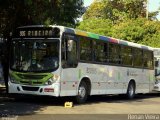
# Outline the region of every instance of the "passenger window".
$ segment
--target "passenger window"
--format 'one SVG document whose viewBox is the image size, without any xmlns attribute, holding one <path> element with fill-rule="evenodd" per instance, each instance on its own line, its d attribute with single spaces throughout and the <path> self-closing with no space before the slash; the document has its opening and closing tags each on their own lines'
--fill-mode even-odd
<svg viewBox="0 0 160 120">
<path fill-rule="evenodd" d="M 80 60 L 91 61 L 92 61 L 92 40 L 89 39 L 85 37 L 81 37 L 79 38 L 80 40 Z"/>
<path fill-rule="evenodd" d="M 132 66 L 132 57 L 133 59 L 132 54 L 132 48 L 131 48 L 127 46 L 122 46 L 121 49 L 121 55 L 122 63 L 123 65 Z"/>
<path fill-rule="evenodd" d="M 117 44 L 110 43 L 109 46 L 109 63 L 116 64 L 120 64 L 121 63 L 120 54 L 120 46 Z"/>
<path fill-rule="evenodd" d="M 108 61 L 108 44 L 104 42 L 98 41 L 94 40 L 96 41 L 93 41 L 94 53 L 94 61 L 99 62 L 107 63 Z"/>
<path fill-rule="evenodd" d="M 133 48 L 134 59 L 133 60 L 133 65 L 136 67 L 142 67 L 142 62 L 143 58 L 142 54 L 142 50 L 137 48 Z"/>
</svg>

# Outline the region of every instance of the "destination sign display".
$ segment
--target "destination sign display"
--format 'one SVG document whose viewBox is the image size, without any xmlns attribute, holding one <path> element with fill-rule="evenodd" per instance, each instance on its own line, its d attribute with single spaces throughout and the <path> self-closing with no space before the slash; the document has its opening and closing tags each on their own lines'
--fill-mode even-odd
<svg viewBox="0 0 160 120">
<path fill-rule="evenodd" d="M 26 30 L 23 30 L 19 31 L 19 36 L 23 37 L 26 36 L 36 36 L 34 37 L 39 36 L 52 36 L 53 35 L 52 30 L 32 30 L 24 31 Z"/>
<path fill-rule="evenodd" d="M 17 28 L 16 36 L 19 37 L 59 37 L 60 36 L 60 32 L 59 28 L 19 28 L 18 30 Z"/>
</svg>

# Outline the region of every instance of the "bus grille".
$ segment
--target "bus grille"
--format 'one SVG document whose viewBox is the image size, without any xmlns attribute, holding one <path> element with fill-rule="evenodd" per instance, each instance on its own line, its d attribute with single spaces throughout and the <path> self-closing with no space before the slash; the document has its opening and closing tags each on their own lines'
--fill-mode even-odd
<svg viewBox="0 0 160 120">
<path fill-rule="evenodd" d="M 20 83 L 26 84 L 30 85 L 30 81 L 20 81 Z M 38 85 L 44 83 L 42 82 L 34 82 L 34 81 L 31 83 L 36 84 Z"/>
<path fill-rule="evenodd" d="M 22 89 L 26 91 L 38 91 L 39 89 L 39 87 L 34 87 L 22 86 Z"/>
<path fill-rule="evenodd" d="M 18 77 L 22 79 L 42 79 L 48 75 L 34 75 L 22 74 L 17 74 Z"/>
</svg>

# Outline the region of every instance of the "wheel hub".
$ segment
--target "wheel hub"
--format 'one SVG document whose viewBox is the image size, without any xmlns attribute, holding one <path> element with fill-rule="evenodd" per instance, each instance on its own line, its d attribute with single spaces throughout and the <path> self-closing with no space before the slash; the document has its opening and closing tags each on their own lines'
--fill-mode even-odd
<svg viewBox="0 0 160 120">
<path fill-rule="evenodd" d="M 86 93 L 86 91 L 84 87 L 82 85 L 80 88 L 79 86 L 79 89 L 78 93 L 81 98 L 84 98 Z"/>
<path fill-rule="evenodd" d="M 133 86 L 130 86 L 129 91 L 130 96 L 132 96 L 134 94 L 134 90 Z"/>
</svg>

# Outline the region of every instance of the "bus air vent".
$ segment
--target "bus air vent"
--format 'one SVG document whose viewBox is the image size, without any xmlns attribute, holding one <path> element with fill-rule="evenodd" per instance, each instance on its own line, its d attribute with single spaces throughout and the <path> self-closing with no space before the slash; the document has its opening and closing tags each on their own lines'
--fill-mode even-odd
<svg viewBox="0 0 160 120">
<path fill-rule="evenodd" d="M 17 74 L 19 78 L 20 77 L 22 79 L 42 79 L 48 75 L 34 75 L 30 74 L 32 75 L 26 74 Z"/>
<path fill-rule="evenodd" d="M 38 91 L 39 89 L 39 87 L 34 87 L 22 86 L 22 89 L 26 91 Z"/>
</svg>

